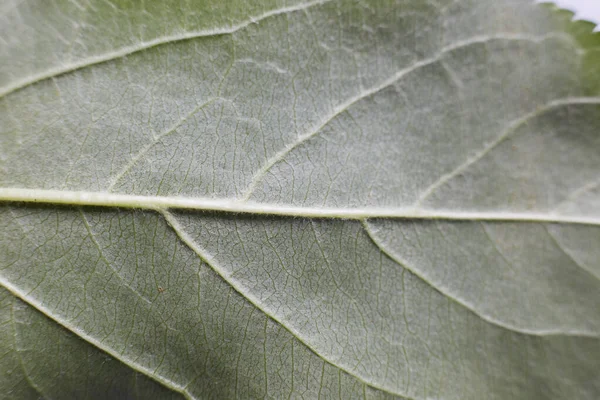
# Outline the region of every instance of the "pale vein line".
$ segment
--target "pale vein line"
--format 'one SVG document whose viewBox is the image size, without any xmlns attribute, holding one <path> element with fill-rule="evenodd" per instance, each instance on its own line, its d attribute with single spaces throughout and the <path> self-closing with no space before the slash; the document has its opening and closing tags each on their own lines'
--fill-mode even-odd
<svg viewBox="0 0 600 400">
<path fill-rule="evenodd" d="M 567 248 L 565 248 L 556 235 L 553 234 L 548 227 L 549 226 L 544 225 L 545 230 L 547 234 L 558 249 L 578 267 L 582 270 L 589 274 L 595 279 L 600 280 L 600 276 L 593 270 L 588 268 L 575 259 L 575 258 Z"/>
<path fill-rule="evenodd" d="M 258 298 L 249 293 L 245 293 L 243 287 L 217 263 L 217 261 L 189 235 L 181 225 L 175 216 L 165 210 L 159 210 L 159 212 L 164 218 L 182 242 L 193 251 L 213 270 L 240 295 L 269 318 L 276 322 L 307 348 L 324 362 L 329 364 L 354 378 L 360 382 L 373 388 L 395 396 L 400 396 L 410 400 L 406 395 L 395 392 L 373 383 L 366 380 L 347 369 L 327 359 L 311 345 L 303 340 L 301 333 L 288 326 L 277 317 L 265 309 Z"/>
<path fill-rule="evenodd" d="M 79 212 L 82 218 L 85 228 L 88 233 L 89 237 L 96 248 L 99 254 L 100 259 L 111 269 L 123 285 L 133 292 L 134 295 L 138 297 L 143 301 L 152 306 L 152 302 L 144 296 L 128 283 L 125 280 L 121 274 L 117 270 L 109 260 L 105 257 L 104 252 L 102 248 L 96 238 L 94 233 L 84 212 L 80 208 Z"/>
<path fill-rule="evenodd" d="M 525 115 L 511 122 L 505 130 L 500 135 L 481 150 L 453 170 L 443 175 L 435 182 L 424 191 L 414 205 L 419 206 L 435 191 L 449 181 L 464 171 L 473 164 L 480 160 L 492 150 L 530 120 L 542 115 L 551 110 L 559 107 L 577 104 L 600 104 L 600 97 L 571 97 L 569 98 L 557 99 L 539 107 Z"/>
<path fill-rule="evenodd" d="M 386 208 L 380 207 L 352 208 L 311 207 L 276 204 L 244 202 L 225 199 L 134 195 L 100 192 L 70 191 L 16 188 L 0 188 L 0 202 L 16 202 L 69 205 L 74 206 L 89 206 L 112 207 L 157 210 L 180 209 L 214 211 L 236 213 L 247 213 L 259 215 L 270 215 L 315 218 L 350 219 L 358 220 L 370 218 L 387 218 L 433 220 L 486 221 L 541 222 L 592 225 L 600 225 L 600 216 L 576 216 L 553 213 L 490 211 L 478 211 L 436 210 L 413 207 L 396 207 Z"/>
<path fill-rule="evenodd" d="M 30 298 L 27 294 L 0 275 L 0 285 L 7 289 L 11 294 L 25 302 L 50 319 L 84 340 L 93 345 L 134 370 L 155 380 L 170 389 L 183 395 L 186 399 L 195 400 L 195 398 L 180 385 L 161 376 L 155 374 L 150 370 L 123 355 L 118 353 L 81 329 L 75 325 L 57 316 L 42 303 L 33 298 Z"/>
<path fill-rule="evenodd" d="M 17 81 L 3 88 L 0 88 L 0 98 L 38 82 L 88 67 L 124 57 L 128 55 L 152 48 L 161 45 L 186 40 L 204 37 L 208 37 L 232 34 L 245 28 L 253 24 L 257 24 L 266 19 L 275 16 L 305 10 L 315 6 L 325 4 L 332 0 L 316 0 L 289 7 L 285 7 L 268 11 L 260 15 L 251 17 L 243 22 L 229 27 L 195 31 L 169 35 L 133 45 L 123 47 L 115 51 L 89 57 L 69 64 L 65 64 Z"/>
<path fill-rule="evenodd" d="M 572 202 L 586 193 L 600 187 L 600 179 L 591 182 L 583 186 L 576 190 L 563 201 L 554 208 L 555 211 L 559 211 L 559 210 L 568 206 Z"/>
<path fill-rule="evenodd" d="M 250 197 L 258 184 L 273 165 L 280 161 L 293 150 L 317 134 L 329 123 L 335 118 L 356 103 L 385 89 L 391 86 L 410 73 L 426 66 L 431 65 L 442 60 L 445 55 L 449 52 L 475 44 L 479 44 L 495 40 L 506 40 L 540 42 L 549 38 L 557 36 L 554 34 L 549 34 L 544 36 L 538 37 L 520 34 L 501 34 L 491 36 L 487 35 L 477 36 L 464 40 L 442 48 L 438 53 L 431 57 L 415 62 L 409 66 L 398 71 L 393 75 L 384 81 L 373 87 L 355 96 L 336 106 L 331 112 L 318 122 L 308 132 L 297 137 L 295 141 L 291 142 L 267 160 L 253 176 L 249 185 L 240 198 L 245 201 Z"/>
<path fill-rule="evenodd" d="M 161 133 L 145 146 L 141 148 L 119 172 L 109 179 L 108 191 L 110 192 L 114 187 L 133 167 L 150 149 L 160 142 L 161 139 L 173 133 L 190 118 L 203 109 L 220 98 L 212 98 L 203 103 L 198 105 L 168 129 Z"/>
<path fill-rule="evenodd" d="M 47 398 L 46 397 L 43 392 L 34 382 L 31 378 L 26 368 L 18 346 L 18 335 L 16 322 L 14 309 L 16 300 L 13 296 L 11 303 L 11 309 L 10 314 L 11 324 L 13 329 L 13 333 L 14 351 L 18 360 L 21 369 L 27 382 L 32 389 L 39 394 L 41 399 Z"/>
<path fill-rule="evenodd" d="M 446 289 L 437 286 L 418 271 L 408 265 L 406 261 L 390 251 L 382 244 L 367 221 L 363 221 L 363 226 L 367 234 L 371 240 L 384 254 L 403 268 L 409 271 L 431 287 L 452 301 L 460 305 L 474 314 L 483 320 L 493 325 L 503 329 L 522 334 L 533 336 L 567 336 L 593 338 L 600 338 L 595 333 L 578 331 L 565 331 L 553 329 L 534 330 L 518 327 L 514 325 L 503 322 L 492 317 L 478 312 L 473 306 L 449 293 Z"/>
</svg>

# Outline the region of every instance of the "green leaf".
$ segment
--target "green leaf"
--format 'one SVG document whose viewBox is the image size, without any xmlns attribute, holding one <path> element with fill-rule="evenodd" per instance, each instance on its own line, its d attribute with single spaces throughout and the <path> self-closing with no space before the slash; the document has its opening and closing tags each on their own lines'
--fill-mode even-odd
<svg viewBox="0 0 600 400">
<path fill-rule="evenodd" d="M 597 66 L 600 39 L 588 23 L 571 21 L 571 14 L 524 0 L 422 1 L 418 0 L 189 2 L 178 7 L 162 2 L 113 1 L 84 3 L 9 0 L 0 10 L 0 52 L 8 62 L 0 65 L 0 346 L 0 393 L 7 398 L 216 398 L 597 399 L 600 395 L 600 83 Z"/>
</svg>

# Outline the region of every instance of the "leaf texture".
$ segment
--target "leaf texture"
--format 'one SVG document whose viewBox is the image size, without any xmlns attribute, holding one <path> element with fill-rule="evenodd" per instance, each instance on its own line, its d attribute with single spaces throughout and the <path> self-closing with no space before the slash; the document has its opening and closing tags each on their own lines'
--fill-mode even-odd
<svg viewBox="0 0 600 400">
<path fill-rule="evenodd" d="M 600 393 L 600 95 L 596 60 L 600 41 L 587 22 L 570 22 L 570 14 L 524 1 L 325 0 L 312 2 L 188 2 L 179 8 L 151 2 L 61 2 L 11 1 L 2 6 L 0 51 L 12 62 L 0 67 L 0 302 L 1 388 L 6 398 L 203 398 L 596 399 Z"/>
</svg>

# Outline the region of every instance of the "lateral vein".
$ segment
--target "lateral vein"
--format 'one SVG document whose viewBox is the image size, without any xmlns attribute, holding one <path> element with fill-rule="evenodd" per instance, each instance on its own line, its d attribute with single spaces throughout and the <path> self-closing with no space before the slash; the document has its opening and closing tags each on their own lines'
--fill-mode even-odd
<svg viewBox="0 0 600 400">
<path fill-rule="evenodd" d="M 481 150 L 475 154 L 451 171 L 443 175 L 435 182 L 423 191 L 415 205 L 422 205 L 434 192 L 452 179 L 459 175 L 484 157 L 505 140 L 517 131 L 529 121 L 553 109 L 560 107 L 578 104 L 589 105 L 600 105 L 600 98 L 596 97 L 571 97 L 569 98 L 557 99 L 538 107 L 534 110 L 511 122 L 505 130 L 497 137 Z M 580 190 L 579 190 L 572 195 L 573 199 L 581 194 Z M 582 190 L 587 190 L 591 187 L 585 186 Z M 572 198 L 567 199 L 572 201 Z"/>
<path fill-rule="evenodd" d="M 321 132 L 321 130 L 337 117 L 362 100 L 374 95 L 395 84 L 411 73 L 425 67 L 441 61 L 447 54 L 462 48 L 495 40 L 529 41 L 534 42 L 539 42 L 557 35 L 551 34 L 539 37 L 520 34 L 502 34 L 491 36 L 487 35 L 477 36 L 443 47 L 437 53 L 430 57 L 415 62 L 401 69 L 388 78 L 374 86 L 350 98 L 334 107 L 329 114 L 320 120 L 307 132 L 299 136 L 293 141 L 285 146 L 265 162 L 253 176 L 249 185 L 243 193 L 241 197 L 242 200 L 248 200 L 260 182 L 266 174 L 274 165 L 282 160 L 292 151 Z"/>
<path fill-rule="evenodd" d="M 83 330 L 60 315 L 56 315 L 45 305 L 40 301 L 32 297 L 28 294 L 5 278 L 0 275 L 0 287 L 4 287 L 7 290 L 14 296 L 38 311 L 48 318 L 61 326 L 86 342 L 101 350 L 135 371 L 148 377 L 160 383 L 169 389 L 181 394 L 188 400 L 196 400 L 193 396 L 182 388 L 181 385 L 165 377 L 154 373 L 135 360 L 130 359 L 124 355 L 118 352 Z"/>
<path fill-rule="evenodd" d="M 404 394 L 400 394 L 390 390 L 385 387 L 362 377 L 351 370 L 339 364 L 318 352 L 309 342 L 304 339 L 300 332 L 273 313 L 264 305 L 260 299 L 246 292 L 240 284 L 218 264 L 214 257 L 203 248 L 190 236 L 179 222 L 176 216 L 163 209 L 160 213 L 182 242 L 193 251 L 228 284 L 258 310 L 263 313 L 270 319 L 278 324 L 293 336 L 296 340 L 309 349 L 324 362 L 340 370 L 353 377 L 363 384 L 380 391 L 395 396 L 402 396 L 403 399 L 412 400 Z"/>
<path fill-rule="evenodd" d="M 459 305 L 483 320 L 484 321 L 499 328 L 520 334 L 526 335 L 543 337 L 550 336 L 567 336 L 589 338 L 598 338 L 597 334 L 593 332 L 573 330 L 574 331 L 568 331 L 557 329 L 527 329 L 495 318 L 479 311 L 474 305 L 467 301 L 456 296 L 449 290 L 442 285 L 435 283 L 426 276 L 411 266 L 404 260 L 394 252 L 389 250 L 382 242 L 368 222 L 364 220 L 362 224 L 366 233 L 377 248 L 389 258 L 403 268 L 409 271 L 425 283 L 451 301 Z"/>
<path fill-rule="evenodd" d="M 245 28 L 253 24 L 257 24 L 265 19 L 279 15 L 305 10 L 315 6 L 321 5 L 326 3 L 331 0 L 316 0 L 293 6 L 270 10 L 257 16 L 252 16 L 238 24 L 227 27 L 218 28 L 187 32 L 160 37 L 133 45 L 125 46 L 117 50 L 87 57 L 75 62 L 65 64 L 19 80 L 5 87 L 0 87 L 0 98 L 38 82 L 88 67 L 128 56 L 128 55 L 152 48 L 160 45 L 204 37 L 209 37 L 232 34 Z"/>
</svg>

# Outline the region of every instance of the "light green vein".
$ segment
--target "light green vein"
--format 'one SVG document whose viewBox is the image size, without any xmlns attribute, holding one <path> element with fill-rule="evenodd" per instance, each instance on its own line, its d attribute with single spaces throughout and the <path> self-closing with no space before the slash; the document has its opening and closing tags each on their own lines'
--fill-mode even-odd
<svg viewBox="0 0 600 400">
<path fill-rule="evenodd" d="M 453 51 L 476 44 L 480 44 L 495 40 L 523 41 L 538 42 L 557 36 L 557 34 L 551 34 L 540 37 L 520 34 L 499 34 L 491 36 L 487 35 L 473 37 L 453 44 L 445 47 L 440 50 L 433 56 L 416 62 L 398 71 L 390 77 L 377 85 L 366 90 L 338 105 L 312 128 L 308 132 L 297 137 L 295 141 L 291 142 L 266 161 L 253 176 L 249 185 L 241 196 L 241 200 L 247 200 L 255 190 L 258 184 L 275 164 L 283 160 L 286 155 L 296 148 L 316 135 L 328 124 L 338 116 L 360 101 L 374 95 L 379 92 L 393 85 L 409 74 L 419 69 L 443 60 L 444 56 Z"/>
<path fill-rule="evenodd" d="M 349 219 L 360 220 L 370 218 L 385 218 L 408 219 L 472 221 L 494 221 L 539 222 L 591 225 L 600 225 L 600 216 L 580 215 L 565 215 L 553 212 L 546 212 L 467 211 L 455 210 L 435 210 L 413 207 L 375 207 L 351 208 L 310 207 L 281 204 L 256 203 L 222 199 L 191 197 L 146 196 L 99 192 L 70 191 L 16 188 L 0 188 L 0 202 L 18 202 L 38 204 L 59 204 L 73 206 L 96 206 L 155 210 L 180 209 L 213 211 L 262 215 L 272 215 L 314 218 Z"/>
<path fill-rule="evenodd" d="M 600 280 L 600 276 L 596 272 L 579 262 L 575 258 L 567 248 L 565 248 L 556 235 L 552 233 L 548 226 L 544 225 L 545 230 L 551 240 L 558 249 L 561 252 L 575 264 L 579 268 L 587 273 L 594 279 Z"/>
<path fill-rule="evenodd" d="M 153 373 L 152 371 L 110 348 L 95 338 L 68 321 L 63 319 L 59 316 L 54 315 L 43 303 L 29 296 L 19 288 L 0 275 L 0 285 L 7 289 L 11 294 L 25 302 L 50 319 L 79 337 L 113 357 L 134 370 L 151 378 L 168 388 L 183 395 L 186 399 L 193 400 L 195 398 L 180 385 L 161 376 Z"/>
<path fill-rule="evenodd" d="M 217 100 L 225 100 L 227 99 L 216 98 L 212 98 L 201 104 L 198 105 L 177 122 L 163 132 L 158 135 L 150 142 L 145 146 L 136 154 L 131 159 L 119 172 L 109 179 L 109 185 L 107 190 L 110 192 L 114 187 L 137 163 L 144 155 L 164 138 L 172 134 L 183 124 L 197 113 L 204 109 L 204 108 Z"/>
<path fill-rule="evenodd" d="M 549 329 L 545 330 L 535 330 L 527 329 L 503 322 L 492 317 L 481 313 L 476 310 L 474 306 L 456 297 L 443 287 L 438 286 L 424 276 L 417 270 L 411 267 L 406 261 L 402 259 L 396 254 L 388 250 L 381 242 L 367 221 L 363 221 L 363 226 L 366 232 L 373 242 L 384 254 L 403 268 L 409 271 L 431 287 L 449 299 L 476 315 L 483 320 L 493 325 L 506 330 L 521 334 L 544 337 L 545 336 L 564 336 L 594 338 L 600 338 L 598 335 L 592 332 L 578 331 L 565 331 Z"/>
<path fill-rule="evenodd" d="M 473 164 L 480 160 L 488 154 L 496 147 L 529 121 L 546 113 L 547 112 L 560 107 L 577 104 L 584 105 L 600 105 L 600 97 L 576 97 L 572 98 L 558 99 L 541 106 L 510 123 L 506 129 L 497 137 L 480 151 L 468 159 L 453 170 L 443 175 L 425 190 L 424 190 L 415 204 L 417 206 L 421 205 L 428 198 L 439 188 L 452 179 L 469 168 Z"/>
<path fill-rule="evenodd" d="M 46 398 L 42 391 L 32 380 L 24 364 L 23 359 L 18 348 L 17 335 L 18 335 L 16 323 L 14 310 L 15 304 L 15 299 L 13 298 L 11 306 L 11 312 L 10 312 L 12 328 L 13 328 L 14 349 L 15 355 L 18 361 L 20 367 L 27 382 L 32 389 L 39 394 L 41 399 Z"/>
<path fill-rule="evenodd" d="M 309 8 L 327 3 L 332 0 L 316 0 L 289 7 L 285 7 L 268 11 L 258 16 L 252 16 L 241 23 L 228 27 L 205 30 L 194 31 L 159 37 L 149 41 L 139 43 L 134 45 L 126 46 L 114 51 L 85 58 L 76 62 L 68 63 L 16 81 L 9 85 L 0 89 L 0 99 L 11 93 L 45 80 L 99 64 L 121 58 L 145 50 L 165 44 L 198 38 L 218 36 L 235 33 L 253 24 L 257 24 L 266 19 L 275 16 L 305 10 Z"/>
<path fill-rule="evenodd" d="M 245 299 L 266 315 L 269 318 L 276 322 L 286 330 L 297 340 L 305 346 L 323 361 L 331 365 L 356 379 L 360 382 L 373 388 L 395 396 L 400 396 L 406 400 L 414 400 L 403 394 L 396 393 L 384 387 L 368 381 L 353 373 L 349 370 L 329 360 L 323 356 L 312 346 L 302 339 L 301 333 L 296 331 L 293 327 L 288 326 L 276 316 L 265 309 L 261 302 L 251 294 L 246 293 L 241 285 L 220 266 L 213 257 L 194 240 L 183 228 L 175 216 L 164 209 L 160 212 L 170 226 L 183 243 L 193 251 L 222 278 L 226 282 Z"/>
</svg>

